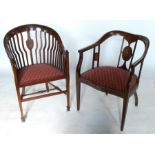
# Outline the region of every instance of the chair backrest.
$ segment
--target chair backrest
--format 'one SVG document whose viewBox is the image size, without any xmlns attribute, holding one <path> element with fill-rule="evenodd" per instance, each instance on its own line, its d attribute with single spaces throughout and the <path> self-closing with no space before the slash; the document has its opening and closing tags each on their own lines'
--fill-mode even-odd
<svg viewBox="0 0 155 155">
<path fill-rule="evenodd" d="M 99 66 L 99 62 L 100 48 L 101 44 L 108 39 L 114 36 L 118 35 L 122 37 L 122 41 L 120 49 L 120 52 L 118 60 L 117 67 L 120 67 L 127 70 L 130 70 L 132 63 L 133 65 L 133 60 L 138 41 L 140 41 L 144 44 L 144 48 L 143 53 L 139 59 L 137 59 L 143 61 L 147 53 L 149 45 L 149 39 L 144 36 L 133 34 L 121 31 L 110 31 L 101 37 L 93 46 L 94 46 L 93 59 L 92 68 L 94 68 L 95 61 L 96 63 L 97 61 L 97 66 Z M 123 64 L 120 64 L 121 57 L 124 60 Z M 129 65 L 128 66 L 126 65 L 127 61 Z M 131 46 L 132 43 L 132 48 Z M 97 48 L 97 53 L 96 51 Z"/>
<path fill-rule="evenodd" d="M 5 48 L 10 61 L 14 61 L 16 64 L 17 69 L 23 68 L 23 67 L 35 64 L 45 63 L 47 64 L 51 64 L 56 67 L 62 70 L 63 70 L 64 63 L 63 60 L 62 55 L 64 51 L 64 47 L 62 41 L 60 37 L 56 31 L 46 26 L 34 24 L 29 24 L 27 25 L 23 25 L 15 28 L 11 30 L 5 35 L 4 40 L 4 46 Z"/>
</svg>

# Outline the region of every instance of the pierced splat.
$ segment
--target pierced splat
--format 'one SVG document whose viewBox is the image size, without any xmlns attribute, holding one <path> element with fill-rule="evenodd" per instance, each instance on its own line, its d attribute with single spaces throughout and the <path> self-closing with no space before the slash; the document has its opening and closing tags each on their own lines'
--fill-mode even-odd
<svg viewBox="0 0 155 155">
<path fill-rule="evenodd" d="M 130 60 L 133 55 L 132 54 L 132 48 L 130 46 L 126 46 L 123 50 L 122 53 L 122 57 L 124 61 L 123 65 L 120 67 L 127 70 L 126 63 L 126 62 Z"/>
<path fill-rule="evenodd" d="M 27 38 L 26 43 L 27 47 L 30 51 L 31 60 L 32 64 L 34 64 L 33 61 L 32 50 L 34 45 L 34 41 L 32 40 L 30 35 L 30 31 L 27 32 L 28 36 L 28 40 Z"/>
<path fill-rule="evenodd" d="M 122 69 L 128 70 L 130 69 L 133 59 L 137 44 L 137 40 L 138 41 L 136 37 L 133 37 L 133 39 L 130 35 L 130 37 L 124 36 L 122 41 L 119 57 L 117 67 L 124 68 Z M 121 56 L 124 61 L 123 65 L 121 67 L 120 62 Z M 127 65 L 127 60 L 129 63 L 128 68 Z M 124 46 L 126 40 L 127 44 L 127 45 Z"/>
<path fill-rule="evenodd" d="M 32 50 L 34 45 L 34 41 L 31 39 L 30 32 L 28 32 L 28 39 L 26 41 L 27 48 L 31 51 Z"/>
<path fill-rule="evenodd" d="M 123 65 L 120 67 L 127 70 L 126 62 L 130 60 L 133 55 L 132 52 L 132 48 L 130 46 L 126 46 L 123 50 L 122 53 L 122 57 L 124 61 Z"/>
<path fill-rule="evenodd" d="M 93 58 L 94 61 L 98 61 L 99 59 L 99 53 L 94 53 Z"/>
<path fill-rule="evenodd" d="M 126 46 L 123 51 L 122 53 L 122 57 L 124 61 L 127 61 L 131 58 L 132 54 L 132 48 L 130 46 Z"/>
</svg>

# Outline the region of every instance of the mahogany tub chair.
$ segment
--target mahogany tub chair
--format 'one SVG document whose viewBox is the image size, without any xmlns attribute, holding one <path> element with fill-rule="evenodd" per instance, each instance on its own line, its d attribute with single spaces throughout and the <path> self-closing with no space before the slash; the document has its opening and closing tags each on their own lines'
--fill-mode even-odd
<svg viewBox="0 0 155 155">
<path fill-rule="evenodd" d="M 70 90 L 69 67 L 69 54 L 67 50 L 65 50 L 61 39 L 58 33 L 53 29 L 46 26 L 34 24 L 30 24 L 26 25 L 22 25 L 11 30 L 5 35 L 4 40 L 4 46 L 7 54 L 10 60 L 14 75 L 15 84 L 16 88 L 21 116 L 21 120 L 25 122 L 25 116 L 23 112 L 22 103 L 23 102 L 50 96 L 61 94 L 63 93 L 67 95 L 67 110 L 70 111 L 70 103 L 69 99 L 70 97 L 70 93 L 69 88 Z M 36 85 L 37 84 L 45 84 L 46 89 L 34 92 L 27 94 L 25 88 L 28 86 Z M 67 88 L 64 90 L 60 89 L 60 88 L 51 82 L 58 80 L 62 80 L 63 78 L 66 82 L 65 87 Z"/>
<path fill-rule="evenodd" d="M 80 110 L 80 95 L 81 83 L 83 83 L 92 87 L 98 90 L 105 92 L 106 94 L 110 94 L 123 98 L 122 120 L 121 121 L 121 131 L 123 131 L 127 110 L 129 99 L 133 94 L 135 98 L 135 105 L 138 106 L 138 99 L 137 92 L 136 92 L 138 87 L 144 59 L 147 53 L 149 45 L 149 41 L 146 37 L 125 32 L 121 31 L 111 31 L 102 36 L 98 41 L 91 45 L 85 48 L 79 50 L 79 60 L 77 65 L 76 74 L 76 82 L 77 104 L 77 110 Z M 116 58 L 114 59 L 118 60 L 115 66 L 112 65 L 108 66 L 104 65 L 100 65 L 101 53 L 102 52 L 103 52 L 103 59 L 104 57 L 104 53 L 105 51 L 101 51 L 100 48 L 102 44 L 106 44 L 106 41 L 110 39 L 114 38 L 114 36 L 120 38 L 120 43 L 119 48 L 118 59 Z M 83 63 L 84 54 L 88 53 L 92 51 L 92 63 L 89 69 L 81 73 L 81 67 Z M 136 52 L 140 52 L 141 50 L 142 54 L 139 58 L 135 60 L 134 57 L 136 54 Z M 136 50 L 137 46 L 140 42 L 142 43 L 143 47 L 138 50 Z M 90 60 L 86 62 L 88 63 L 91 60 L 89 59 Z M 96 68 L 95 66 L 96 63 Z"/>
</svg>

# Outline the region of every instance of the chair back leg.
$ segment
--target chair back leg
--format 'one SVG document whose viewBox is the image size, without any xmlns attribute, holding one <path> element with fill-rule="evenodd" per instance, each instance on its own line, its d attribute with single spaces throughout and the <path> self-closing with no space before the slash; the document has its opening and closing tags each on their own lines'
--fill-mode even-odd
<svg viewBox="0 0 155 155">
<path fill-rule="evenodd" d="M 23 111 L 22 102 L 22 98 L 21 97 L 19 88 L 16 87 L 16 91 L 17 93 L 19 106 L 21 117 L 21 121 L 24 122 L 25 122 L 25 117 Z M 25 87 L 24 86 L 23 91 L 25 91 Z"/>
<path fill-rule="evenodd" d="M 138 97 L 137 92 L 134 93 L 135 101 L 135 106 L 138 106 Z"/>
<path fill-rule="evenodd" d="M 69 76 L 66 80 L 66 88 L 67 92 L 66 90 L 67 100 L 67 111 L 70 111 L 70 81 Z"/>
<path fill-rule="evenodd" d="M 48 83 L 45 83 L 46 88 L 47 92 L 49 92 L 49 88 Z"/>
</svg>

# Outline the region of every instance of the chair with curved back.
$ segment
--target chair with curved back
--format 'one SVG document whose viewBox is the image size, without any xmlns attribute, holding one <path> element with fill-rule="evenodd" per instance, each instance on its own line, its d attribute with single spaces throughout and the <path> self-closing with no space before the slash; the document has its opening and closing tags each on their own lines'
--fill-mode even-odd
<svg viewBox="0 0 155 155">
<path fill-rule="evenodd" d="M 91 45 L 85 48 L 79 50 L 79 59 L 76 70 L 76 78 L 77 106 L 77 110 L 80 110 L 80 95 L 81 83 L 83 83 L 92 87 L 98 90 L 105 92 L 106 94 L 110 94 L 123 98 L 122 120 L 121 121 L 121 131 L 123 131 L 127 110 L 129 99 L 133 94 L 135 98 L 135 105 L 138 106 L 138 100 L 137 91 L 136 93 L 139 83 L 140 77 L 145 56 L 146 56 L 149 46 L 149 41 L 146 37 L 125 32 L 121 31 L 111 31 L 102 36 L 98 41 Z M 122 41 L 120 43 L 120 53 L 119 53 L 117 66 L 100 66 L 101 52 L 100 48 L 102 44 L 106 44 L 106 40 L 110 39 L 115 36 L 119 36 Z M 83 55 L 88 52 L 92 51 L 92 63 L 91 68 L 81 73 L 81 70 L 83 62 Z M 142 54 L 139 58 L 135 60 L 134 57 L 138 51 L 136 50 L 137 46 L 140 42 L 144 45 L 142 50 L 142 48 L 138 49 L 141 50 Z M 95 66 L 96 63 L 96 68 Z"/>
<path fill-rule="evenodd" d="M 19 105 L 21 116 L 21 120 L 25 122 L 25 116 L 23 112 L 22 103 L 23 102 L 35 99 L 37 99 L 54 95 L 62 94 L 62 93 L 67 95 L 67 110 L 70 111 L 70 100 L 69 102 L 70 93 L 69 88 L 70 90 L 69 65 L 69 54 L 67 50 L 65 50 L 61 39 L 58 33 L 53 29 L 46 26 L 34 24 L 27 24 L 29 25 L 24 25 L 14 28 L 7 33 L 4 38 L 4 46 L 7 54 L 10 60 L 14 75 L 16 90 L 18 98 Z M 27 94 L 25 89 L 26 87 L 38 84 L 41 84 L 44 83 L 46 89 L 35 92 Z M 58 80 L 63 80 L 61 79 L 65 79 L 66 83 L 65 90 L 60 89 L 60 88 L 51 82 Z M 54 90 L 54 92 L 51 91 Z"/>
</svg>

